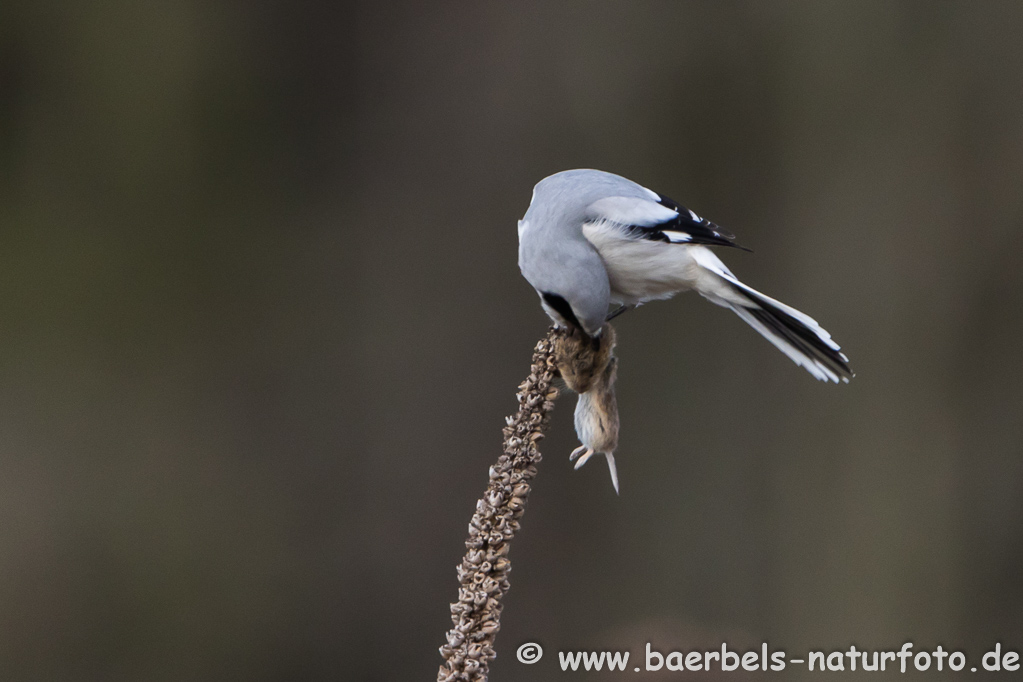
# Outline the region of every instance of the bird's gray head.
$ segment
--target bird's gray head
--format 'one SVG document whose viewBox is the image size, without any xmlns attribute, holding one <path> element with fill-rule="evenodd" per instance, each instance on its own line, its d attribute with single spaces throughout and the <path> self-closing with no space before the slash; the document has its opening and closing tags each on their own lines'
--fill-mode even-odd
<svg viewBox="0 0 1023 682">
<path fill-rule="evenodd" d="M 587 210 L 596 200 L 611 196 L 631 196 L 649 198 L 652 193 L 641 186 L 617 175 L 594 170 L 581 169 L 561 172 L 541 180 L 535 187 L 530 205 L 519 225 L 519 265 L 524 276 L 540 295 L 549 314 L 557 321 L 578 325 L 591 336 L 599 332 L 606 318 L 610 299 L 610 287 L 604 263 L 594 247 L 583 235 L 582 226 L 587 219 Z"/>
</svg>

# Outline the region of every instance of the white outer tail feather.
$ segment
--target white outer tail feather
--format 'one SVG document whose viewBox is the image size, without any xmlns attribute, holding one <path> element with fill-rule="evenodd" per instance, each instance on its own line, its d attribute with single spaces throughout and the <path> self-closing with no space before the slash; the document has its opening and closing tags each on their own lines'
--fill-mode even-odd
<svg viewBox="0 0 1023 682">
<path fill-rule="evenodd" d="M 849 377 L 839 373 L 820 359 L 795 346 L 789 339 L 766 325 L 752 313 L 750 309 L 761 309 L 770 313 L 772 307 L 788 315 L 810 332 L 845 363 L 847 357 L 840 352 L 840 347 L 831 339 L 831 335 L 812 318 L 797 310 L 757 291 L 740 282 L 709 248 L 692 249 L 692 255 L 700 266 L 718 276 L 726 288 L 736 289 L 744 294 L 742 303 L 737 302 L 731 291 L 707 290 L 698 290 L 701 295 L 715 303 L 729 308 L 794 362 L 805 369 L 819 381 L 848 382 Z"/>
<path fill-rule="evenodd" d="M 839 383 L 839 376 L 824 364 L 802 352 L 786 340 L 768 328 L 751 314 L 747 308 L 733 304 L 727 306 L 794 362 L 805 369 L 818 380 Z M 848 382 L 848 378 L 843 378 L 844 382 Z"/>
</svg>

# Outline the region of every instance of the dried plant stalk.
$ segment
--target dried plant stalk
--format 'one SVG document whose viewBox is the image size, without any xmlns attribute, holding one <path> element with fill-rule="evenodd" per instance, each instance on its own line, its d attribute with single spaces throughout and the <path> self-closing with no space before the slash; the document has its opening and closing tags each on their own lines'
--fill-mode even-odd
<svg viewBox="0 0 1023 682">
<path fill-rule="evenodd" d="M 510 585 L 508 579 L 510 542 L 518 530 L 530 489 L 529 481 L 537 474 L 536 465 L 543 458 L 537 447 L 549 420 L 559 390 L 551 384 L 558 372 L 554 357 L 554 345 L 561 332 L 551 327 L 546 337 L 536 345 L 532 360 L 530 376 L 520 385 L 517 396 L 519 408 L 515 416 L 507 418 L 504 430 L 504 453 L 490 469 L 489 483 L 485 494 L 478 502 L 470 524 L 466 555 L 457 569 L 460 585 L 458 601 L 450 606 L 454 628 L 447 633 L 447 643 L 439 648 L 445 660 L 438 672 L 438 682 L 486 682 L 490 661 L 495 658 L 494 641 L 500 626 L 501 602 Z"/>
</svg>

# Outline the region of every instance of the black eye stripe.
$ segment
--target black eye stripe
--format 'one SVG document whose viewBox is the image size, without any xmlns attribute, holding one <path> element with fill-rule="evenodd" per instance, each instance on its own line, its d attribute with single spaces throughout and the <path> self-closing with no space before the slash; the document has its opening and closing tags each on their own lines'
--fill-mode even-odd
<svg viewBox="0 0 1023 682">
<path fill-rule="evenodd" d="M 561 296 L 550 292 L 542 292 L 541 295 L 545 303 L 563 317 L 565 321 L 570 323 L 581 330 L 583 325 L 581 325 L 568 301 Z"/>
</svg>

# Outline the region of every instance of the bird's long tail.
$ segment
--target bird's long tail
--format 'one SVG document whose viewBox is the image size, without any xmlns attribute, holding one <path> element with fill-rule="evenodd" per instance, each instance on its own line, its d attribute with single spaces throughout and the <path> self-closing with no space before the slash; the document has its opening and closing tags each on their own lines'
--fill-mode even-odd
<svg viewBox="0 0 1023 682">
<path fill-rule="evenodd" d="M 823 381 L 848 382 L 854 375 L 848 364 L 848 359 L 831 337 L 815 320 L 797 310 L 742 284 L 708 248 L 693 249 L 693 255 L 699 265 L 714 278 L 698 287 L 699 293 L 716 304 L 728 307 L 798 365 L 803 367 L 816 378 Z"/>
</svg>

